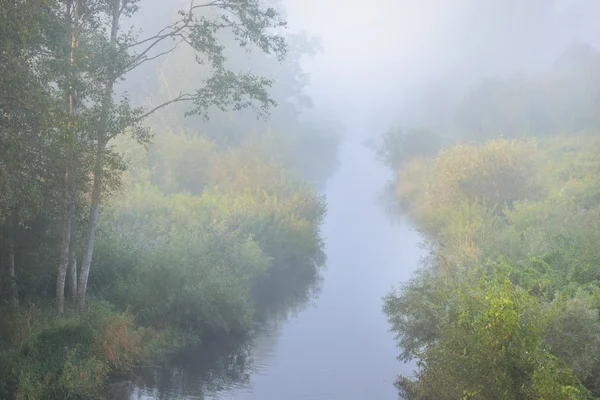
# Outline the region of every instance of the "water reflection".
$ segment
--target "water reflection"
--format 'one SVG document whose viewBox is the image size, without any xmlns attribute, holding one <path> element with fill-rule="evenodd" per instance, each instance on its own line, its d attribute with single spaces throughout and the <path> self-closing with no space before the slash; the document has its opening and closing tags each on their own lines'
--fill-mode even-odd
<svg viewBox="0 0 600 400">
<path fill-rule="evenodd" d="M 235 339 L 229 338 L 229 340 L 220 342 L 214 342 L 207 346 L 185 349 L 167 364 L 158 367 L 146 368 L 141 370 L 135 381 L 123 381 L 113 383 L 106 394 L 105 399 L 134 400 L 141 400 L 152 399 L 161 400 L 196 399 L 209 399 L 216 393 L 226 390 L 233 390 L 246 387 L 250 383 L 252 345 L 250 340 L 241 338 Z"/>
<path fill-rule="evenodd" d="M 381 208 L 387 217 L 390 224 L 397 226 L 405 226 L 410 224 L 404 212 L 400 206 L 395 196 L 396 185 L 394 181 L 388 181 L 379 191 L 377 197 L 377 203 Z"/>
<path fill-rule="evenodd" d="M 213 342 L 208 345 L 185 349 L 176 356 L 169 364 L 154 368 L 148 368 L 142 371 L 129 397 L 131 399 L 191 399 L 205 399 L 220 391 L 246 387 L 249 383 L 252 361 L 252 343 L 248 338 L 229 338 L 229 340 L 217 342 Z"/>
<path fill-rule="evenodd" d="M 256 318 L 257 324 L 277 325 L 296 315 L 303 310 L 317 298 L 321 290 L 322 276 L 321 274 L 325 259 L 324 254 L 316 263 L 296 263 L 283 269 L 276 269 L 262 282 L 255 289 L 253 295 L 256 305 Z"/>
</svg>

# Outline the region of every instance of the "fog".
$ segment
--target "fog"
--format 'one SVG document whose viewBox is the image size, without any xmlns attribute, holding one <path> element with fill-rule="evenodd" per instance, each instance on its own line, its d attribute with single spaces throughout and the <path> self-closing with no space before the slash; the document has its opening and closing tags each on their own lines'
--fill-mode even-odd
<svg viewBox="0 0 600 400">
<path fill-rule="evenodd" d="M 600 10 L 600 5 L 593 1 L 559 1 L 537 0 L 486 1 L 466 0 L 455 1 L 433 0 L 418 1 L 404 0 L 380 0 L 369 3 L 337 0 L 287 1 L 290 29 L 304 30 L 322 39 L 324 54 L 304 62 L 312 78 L 311 94 L 317 105 L 347 120 L 349 116 L 359 116 L 379 130 L 385 129 L 391 124 L 401 122 L 431 106 L 427 101 L 435 102 L 437 98 L 424 98 L 424 94 L 437 84 L 443 93 L 455 93 L 485 76 L 505 75 L 514 71 L 548 67 L 569 44 L 580 41 L 595 44 L 599 43 L 598 29 L 595 20 Z"/>
<path fill-rule="evenodd" d="M 277 3 L 288 23 L 287 32 L 303 32 L 319 41 L 322 49 L 316 57 L 304 57 L 302 64 L 305 71 L 310 74 L 311 85 L 307 90 L 318 111 L 329 115 L 348 125 L 350 116 L 368 124 L 376 131 L 381 131 L 396 123 L 419 123 L 437 119 L 432 109 L 448 114 L 448 102 L 455 101 L 468 87 L 484 77 L 507 75 L 514 72 L 548 68 L 566 47 L 579 41 L 597 46 L 600 42 L 596 20 L 600 7 L 597 2 L 582 0 L 479 1 L 475 0 L 446 1 L 442 0 L 378 0 L 367 5 L 359 1 L 327 0 L 285 0 Z M 146 34 L 156 32 L 172 19 L 175 11 L 186 5 L 185 0 L 152 4 L 146 0 L 132 22 Z M 156 81 L 155 68 L 158 63 L 146 67 L 131 78 L 138 86 L 126 87 L 135 96 L 160 83 Z"/>
<path fill-rule="evenodd" d="M 600 397 L 600 277 L 597 244 L 600 239 L 600 139 L 600 0 L 205 0 L 30 0 L 0 4 L 0 331 L 0 398 L 85 398 L 96 394 L 108 399 L 360 400 L 490 398 L 531 399 L 548 398 L 591 399 Z"/>
<path fill-rule="evenodd" d="M 344 126 L 343 144 L 340 150 L 340 169 L 329 180 L 326 190 L 329 213 L 323 229 L 326 242 L 327 269 L 310 306 L 271 321 L 270 327 L 259 331 L 255 339 L 253 368 L 247 384 L 230 387 L 213 395 L 217 398 L 252 399 L 296 398 L 301 399 L 394 399 L 396 394 L 391 384 L 396 374 L 411 375 L 415 364 L 400 364 L 391 355 L 396 351 L 381 311 L 381 299 L 395 283 L 408 280 L 411 272 L 418 268 L 422 255 L 419 245 L 420 238 L 408 221 L 396 225 L 377 200 L 393 177 L 363 144 L 364 139 L 376 138 L 393 126 L 423 125 L 428 127 L 446 129 L 451 122 L 455 105 L 470 87 L 486 77 L 508 76 L 513 73 L 548 69 L 567 46 L 577 42 L 600 43 L 600 31 L 596 26 L 600 3 L 580 1 L 551 2 L 546 0 L 514 1 L 375 0 L 369 3 L 349 0 L 289 0 L 281 4 L 290 32 L 301 32 L 318 40 L 321 50 L 313 57 L 304 57 L 301 64 L 310 77 L 311 84 L 306 90 L 313 102 L 313 110 Z M 153 17 L 144 16 L 145 21 L 153 21 Z"/>
</svg>

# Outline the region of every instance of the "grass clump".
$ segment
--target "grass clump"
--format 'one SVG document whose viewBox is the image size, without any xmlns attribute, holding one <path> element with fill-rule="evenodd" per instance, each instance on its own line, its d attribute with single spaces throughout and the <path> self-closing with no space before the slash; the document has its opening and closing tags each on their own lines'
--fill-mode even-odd
<svg viewBox="0 0 600 400">
<path fill-rule="evenodd" d="M 69 311 L 62 315 L 54 315 L 53 311 L 31 307 L 14 310 L 2 309 L 2 338 L 0 354 L 0 398 L 9 398 L 33 400 L 44 399 L 87 399 L 102 389 L 108 377 L 132 373 L 146 361 L 156 357 L 159 352 L 169 348 L 168 343 L 171 338 L 167 331 L 160 333 L 136 326 L 132 314 L 115 311 L 114 307 L 105 301 L 95 300 L 90 302 L 88 312 L 80 313 Z M 166 345 L 161 349 L 161 342 Z"/>
</svg>

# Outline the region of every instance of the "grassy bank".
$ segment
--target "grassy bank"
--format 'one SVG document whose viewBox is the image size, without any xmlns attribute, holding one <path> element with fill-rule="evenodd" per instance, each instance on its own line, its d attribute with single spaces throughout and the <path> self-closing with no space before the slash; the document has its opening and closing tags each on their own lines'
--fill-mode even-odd
<svg viewBox="0 0 600 400">
<path fill-rule="evenodd" d="M 600 397 L 600 258 L 597 248 L 600 237 L 600 137 L 582 134 L 536 139 L 494 139 L 478 145 L 458 145 L 443 150 L 434 157 L 419 157 L 406 160 L 398 169 L 395 191 L 398 201 L 415 222 L 430 249 L 430 257 L 410 281 L 398 287 L 386 298 L 385 309 L 402 350 L 401 359 L 420 359 L 416 377 L 400 377 L 398 384 L 406 399 L 590 399 Z"/>
<path fill-rule="evenodd" d="M 142 365 L 162 359 L 170 352 L 193 338 L 174 331 L 143 328 L 136 324 L 134 317 L 129 313 L 116 311 L 114 307 L 105 301 L 95 300 L 90 303 L 89 311 L 84 314 L 72 311 L 57 316 L 53 309 L 33 306 L 2 309 L 2 327 L 0 331 L 2 347 L 0 351 L 0 397 L 22 399 L 81 399 L 93 397 L 104 385 L 110 376 L 132 374 Z"/>
</svg>

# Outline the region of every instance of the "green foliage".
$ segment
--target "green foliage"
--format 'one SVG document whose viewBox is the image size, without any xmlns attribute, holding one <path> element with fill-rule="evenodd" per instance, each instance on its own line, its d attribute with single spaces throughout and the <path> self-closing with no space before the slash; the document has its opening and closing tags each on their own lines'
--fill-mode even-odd
<svg viewBox="0 0 600 400">
<path fill-rule="evenodd" d="M 139 366 L 145 357 L 144 350 L 145 343 L 149 341 L 151 332 L 134 327 L 132 315 L 116 312 L 110 304 L 100 301 L 92 301 L 88 313 L 84 314 L 68 313 L 57 317 L 51 310 L 41 310 L 33 308 L 13 310 L 3 309 L 2 320 L 4 328 L 12 330 L 8 336 L 6 330 L 2 337 L 0 355 L 2 376 L 0 378 L 0 394 L 3 398 L 30 399 L 87 399 L 103 386 L 108 374 L 131 372 Z"/>
<path fill-rule="evenodd" d="M 309 184 L 320 182 L 333 170 L 338 139 L 332 131 L 300 119 L 299 112 L 311 102 L 304 92 L 309 79 L 300 66 L 300 57 L 316 53 L 316 42 L 301 35 L 281 36 L 285 25 L 279 10 L 260 0 L 213 2 L 201 5 L 191 3 L 158 32 L 123 31 L 126 19 L 132 21 L 142 5 L 138 0 L 42 1 L 8 2 L 0 7 L 0 223 L 0 397 L 23 399 L 80 399 L 93 397 L 111 374 L 132 373 L 143 361 L 157 361 L 186 342 L 214 334 L 245 333 L 255 318 L 256 293 L 287 303 L 281 293 L 287 282 L 278 287 L 269 286 L 272 276 L 308 277 L 315 282 L 323 255 L 319 227 L 325 213 L 324 201 Z M 165 90 L 138 108 L 119 84 L 127 78 L 138 76 L 138 68 L 167 56 L 177 65 L 165 72 L 184 79 L 178 94 L 172 95 L 160 67 Z M 70 305 L 62 301 L 67 266 L 78 280 L 77 305 L 81 313 L 73 311 L 74 291 L 68 290 Z M 34 304 L 47 304 L 55 295 L 59 316 Z M 84 313 L 89 264 L 92 300 Z M 283 105 L 270 121 L 265 121 L 275 103 Z M 166 106 L 184 106 L 175 108 L 176 115 L 164 113 Z M 156 133 L 152 138 L 144 122 L 149 120 Z M 223 125 L 206 123 L 210 113 Z M 180 129 L 185 135 L 173 134 L 170 129 Z M 181 65 L 188 73 L 179 75 Z"/>
<path fill-rule="evenodd" d="M 398 384 L 406 398 L 422 399 L 426 398 L 447 399 L 467 398 L 471 399 L 527 399 L 550 398 L 559 399 L 590 398 L 589 390 L 584 385 L 589 378 L 598 353 L 598 314 L 588 298 L 574 299 L 558 297 L 551 301 L 539 296 L 522 282 L 515 284 L 516 275 L 522 274 L 523 267 L 502 262 L 484 267 L 470 267 L 461 269 L 460 274 L 442 277 L 431 271 L 425 273 L 428 279 L 415 281 L 387 296 L 385 309 L 403 350 L 402 359 L 419 358 L 419 370 L 414 379 L 401 377 Z"/>
<path fill-rule="evenodd" d="M 126 160 L 137 163 L 125 179 L 130 185 L 105 208 L 98 238 L 97 261 L 90 281 L 95 290 L 123 308 L 128 307 L 136 316 L 138 323 L 159 327 L 173 326 L 205 335 L 244 331 L 251 324 L 254 311 L 252 289 L 276 270 L 294 267 L 309 268 L 322 261 L 322 244 L 319 234 L 319 227 L 325 213 L 324 201 L 311 188 L 288 176 L 277 160 L 276 153 L 261 140 L 247 141 L 242 147 L 217 150 L 209 139 L 165 134 L 146 154 L 141 147 L 134 152 L 128 143 L 118 143 L 116 148 L 124 148 Z M 203 151 L 206 157 L 193 157 L 189 149 Z M 159 184 L 154 187 L 149 180 Z"/>
<path fill-rule="evenodd" d="M 340 127 L 331 124 L 326 118 L 311 111 L 312 102 L 305 92 L 310 82 L 308 74 L 302 70 L 301 59 L 313 56 L 320 50 L 317 40 L 304 35 L 287 33 L 285 38 L 288 45 L 285 59 L 281 61 L 264 53 L 237 46 L 233 36 L 220 31 L 216 37 L 228 48 L 226 66 L 232 70 L 250 70 L 270 80 L 269 95 L 278 104 L 270 112 L 269 119 L 256 118 L 256 111 L 251 108 L 234 113 L 225 112 L 214 106 L 209 109 L 209 120 L 195 115 L 181 120 L 180 115 L 190 109 L 185 102 L 173 104 L 173 108 L 162 110 L 151 119 L 156 127 L 185 132 L 186 137 L 207 137 L 217 147 L 238 147 L 249 141 L 260 142 L 262 146 L 271 146 L 270 155 L 278 154 L 280 163 L 288 169 L 300 174 L 305 179 L 315 184 L 322 184 L 333 172 L 337 165 L 336 153 L 339 143 Z M 201 84 L 211 72 L 209 66 L 199 66 L 190 48 L 180 48 L 162 63 L 159 72 L 160 86 L 156 92 L 151 94 L 153 104 L 174 99 L 176 93 L 185 92 L 192 85 Z"/>
<path fill-rule="evenodd" d="M 139 322 L 156 326 L 172 326 L 199 331 L 217 332 L 243 329 L 247 327 L 251 316 L 251 306 L 247 298 L 248 288 L 253 278 L 269 266 L 270 260 L 262 254 L 260 247 L 249 236 L 228 228 L 219 214 L 226 210 L 225 200 L 203 196 L 199 198 L 183 194 L 166 197 L 150 187 L 144 189 L 138 187 L 125 202 L 111 211 L 101 229 L 108 234 L 108 242 L 100 241 L 98 250 L 102 260 L 97 267 L 99 276 L 92 279 L 99 285 L 115 285 L 106 295 L 122 307 L 129 306 L 137 316 Z"/>
<path fill-rule="evenodd" d="M 493 140 L 479 146 L 457 146 L 441 152 L 435 160 L 419 159 L 404 164 L 398 176 L 397 192 L 430 246 L 431 254 L 426 265 L 413 279 L 386 297 L 385 310 L 402 350 L 401 359 L 419 359 L 419 369 L 414 379 L 400 378 L 399 386 L 407 398 L 540 399 L 587 399 L 600 396 L 600 386 L 597 378 L 600 355 L 599 315 L 600 297 L 600 259 L 597 254 L 597 244 L 600 239 L 600 203 L 597 196 L 600 140 L 595 135 L 569 135 L 540 140 L 538 144 L 525 140 Z"/>
<path fill-rule="evenodd" d="M 480 146 L 470 145 L 458 145 L 440 152 L 435 159 L 413 159 L 404 164 L 398 173 L 395 192 L 400 203 L 409 214 L 418 220 L 420 229 L 431 239 L 444 244 L 446 248 L 444 254 L 451 264 L 477 258 L 480 253 L 480 244 L 496 234 L 497 225 L 516 205 L 521 200 L 528 198 L 536 198 L 541 191 L 531 173 L 537 151 L 536 142 L 498 139 Z"/>
</svg>

